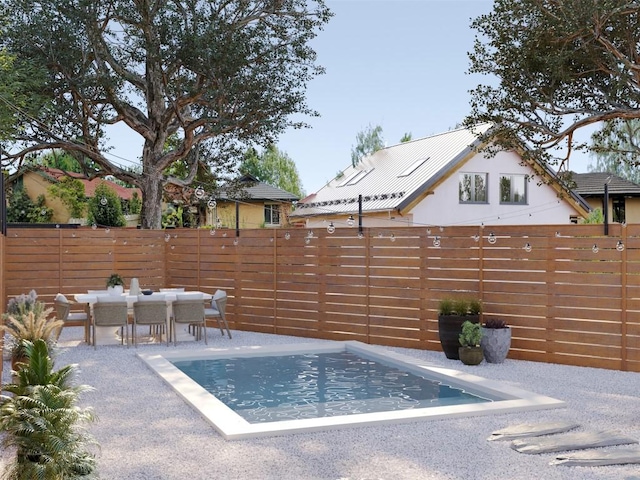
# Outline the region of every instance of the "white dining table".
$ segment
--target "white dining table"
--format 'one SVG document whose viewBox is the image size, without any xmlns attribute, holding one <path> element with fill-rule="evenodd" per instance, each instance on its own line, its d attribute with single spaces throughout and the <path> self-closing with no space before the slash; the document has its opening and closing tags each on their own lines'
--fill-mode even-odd
<svg viewBox="0 0 640 480">
<path fill-rule="evenodd" d="M 154 292 L 144 297 L 151 298 L 155 297 L 164 299 L 167 305 L 166 326 L 166 331 L 171 333 L 170 322 L 172 311 L 172 304 L 177 298 L 177 294 L 188 296 L 198 296 L 202 298 L 203 302 L 212 300 L 212 295 L 208 293 L 199 291 L 180 291 L 168 289 L 164 291 Z M 95 327 L 94 336 L 98 336 L 99 340 L 99 344 L 119 344 L 121 340 L 119 336 L 119 328 L 114 331 L 112 327 L 104 326 L 106 327 Z M 81 303 L 88 304 L 91 312 L 94 304 L 97 303 L 99 296 L 113 296 L 113 294 L 105 293 L 78 293 L 73 295 L 76 302 Z M 138 300 L 138 295 L 130 295 L 128 291 L 124 291 L 120 296 L 125 298 L 127 302 L 128 307 L 132 312 L 134 303 Z M 182 341 L 195 340 L 185 327 L 185 332 L 173 332 L 177 337 L 177 341 Z M 169 339 L 173 342 L 173 337 Z"/>
</svg>

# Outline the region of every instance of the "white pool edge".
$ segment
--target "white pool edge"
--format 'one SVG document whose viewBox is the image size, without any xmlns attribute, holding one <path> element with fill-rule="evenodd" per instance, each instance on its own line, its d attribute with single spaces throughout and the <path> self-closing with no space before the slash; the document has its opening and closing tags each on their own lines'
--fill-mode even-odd
<svg viewBox="0 0 640 480">
<path fill-rule="evenodd" d="M 137 353 L 139 357 L 217 430 L 226 440 L 233 440 L 307 432 L 349 427 L 404 423 L 418 421 L 559 408 L 565 407 L 566 402 L 456 370 L 436 367 L 417 359 L 386 350 L 382 347 L 369 345 L 354 341 L 328 343 L 320 345 L 316 343 L 281 345 L 274 347 L 240 347 L 227 349 L 183 350 L 168 350 L 162 353 Z M 259 424 L 250 424 L 173 365 L 172 361 L 209 358 L 225 358 L 243 356 L 281 355 L 345 351 L 361 353 L 369 357 L 382 359 L 415 373 L 421 370 L 427 370 L 448 385 L 497 396 L 504 399 L 491 402 L 372 413 L 275 422 Z"/>
</svg>

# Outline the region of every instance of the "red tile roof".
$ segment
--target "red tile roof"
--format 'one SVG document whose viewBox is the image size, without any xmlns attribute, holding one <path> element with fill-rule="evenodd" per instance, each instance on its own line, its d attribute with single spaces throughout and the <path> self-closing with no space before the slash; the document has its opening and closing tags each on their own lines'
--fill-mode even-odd
<svg viewBox="0 0 640 480">
<path fill-rule="evenodd" d="M 59 180 L 65 176 L 70 176 L 79 179 L 84 184 L 85 190 L 85 195 L 88 197 L 93 197 L 97 186 L 104 182 L 112 189 L 114 190 L 119 197 L 126 200 L 130 200 L 134 192 L 138 192 L 139 197 L 141 197 L 141 191 L 137 188 L 127 188 L 108 180 L 101 178 L 87 179 L 82 173 L 70 172 L 66 172 L 62 170 L 47 167 L 43 167 L 39 170 L 47 175 L 48 175 L 56 180 Z"/>
</svg>

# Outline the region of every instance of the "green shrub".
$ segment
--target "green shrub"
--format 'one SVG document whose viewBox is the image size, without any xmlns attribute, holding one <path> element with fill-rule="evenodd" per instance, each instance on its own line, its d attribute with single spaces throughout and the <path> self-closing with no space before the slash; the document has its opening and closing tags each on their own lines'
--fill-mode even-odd
<svg viewBox="0 0 640 480">
<path fill-rule="evenodd" d="M 101 226 L 106 226 L 121 227 L 126 225 L 126 221 L 122 209 L 121 201 L 114 190 L 103 182 L 96 187 L 94 196 L 88 200 L 88 214 L 87 218 L 89 223 Z"/>
</svg>

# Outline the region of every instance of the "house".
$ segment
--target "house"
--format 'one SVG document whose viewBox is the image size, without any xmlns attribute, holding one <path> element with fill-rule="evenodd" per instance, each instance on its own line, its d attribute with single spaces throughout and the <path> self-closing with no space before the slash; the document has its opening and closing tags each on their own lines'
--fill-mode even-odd
<svg viewBox="0 0 640 480">
<path fill-rule="evenodd" d="M 48 189 L 52 184 L 56 183 L 65 176 L 70 176 L 79 180 L 83 183 L 85 190 L 85 196 L 89 198 L 93 197 L 96 187 L 102 183 L 106 183 L 123 200 L 131 200 L 135 192 L 140 197 L 140 190 L 136 188 L 126 188 L 114 182 L 101 178 L 87 179 L 83 174 L 74 172 L 66 172 L 58 169 L 33 165 L 22 168 L 7 178 L 8 189 L 25 188 L 30 198 L 34 200 L 41 195 L 45 196 L 47 206 L 53 210 L 52 223 L 68 223 L 71 217 L 67 208 L 60 199 L 50 194 Z"/>
<path fill-rule="evenodd" d="M 604 172 L 580 173 L 571 172 L 571 180 L 574 185 L 573 191 L 577 193 L 589 204 L 592 209 L 599 209 L 605 212 L 605 183 L 607 186 L 608 218 L 610 222 L 625 223 L 640 223 L 640 185 L 615 175 Z"/>
<path fill-rule="evenodd" d="M 354 167 L 350 166 L 317 192 L 302 200 L 290 216 L 292 222 L 309 228 L 326 227 L 329 221 L 337 227 L 350 225 L 360 220 L 360 212 L 363 227 L 379 227 L 435 225 L 567 224 L 588 216 L 589 204 L 563 185 L 549 169 L 538 163 L 528 163 L 515 151 L 501 151 L 492 156 L 476 150 L 479 135 L 488 131 L 490 125 L 482 125 L 473 130 L 462 128 L 384 148 L 365 158 Z"/>
<path fill-rule="evenodd" d="M 238 179 L 238 190 L 223 190 L 215 200 L 213 208 L 209 208 L 207 214 L 207 224 L 225 228 L 259 228 L 263 227 L 274 228 L 289 225 L 289 216 L 293 203 L 300 199 L 296 195 L 260 181 L 251 175 L 246 174 Z"/>
</svg>

